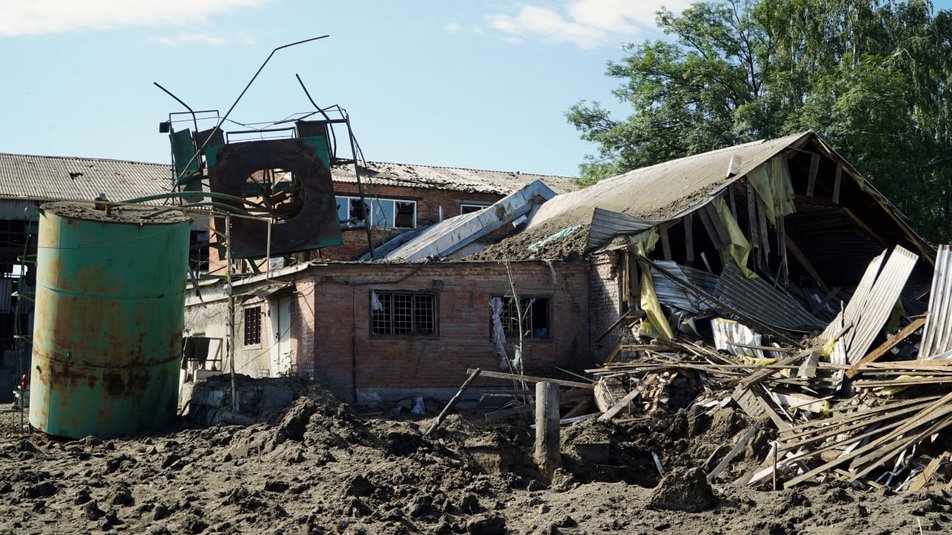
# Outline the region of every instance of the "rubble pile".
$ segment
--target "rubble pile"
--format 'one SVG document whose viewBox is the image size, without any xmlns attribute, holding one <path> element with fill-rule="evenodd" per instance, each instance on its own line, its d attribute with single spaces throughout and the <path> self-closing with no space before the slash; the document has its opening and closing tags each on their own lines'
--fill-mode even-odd
<svg viewBox="0 0 952 535">
<path fill-rule="evenodd" d="M 712 410 L 729 405 L 740 407 L 753 424 L 736 444 L 724 444 L 728 458 L 763 429 L 770 429 L 770 448 L 762 453 L 763 465 L 746 479 L 750 485 L 782 484 L 785 489 L 813 480 L 840 481 L 869 488 L 914 491 L 923 488 L 934 476 L 952 480 L 952 467 L 942 431 L 952 425 L 952 356 L 948 323 L 952 313 L 948 292 L 952 278 L 948 272 L 950 249 L 946 246 L 939 249 L 928 309 L 920 314 L 904 314 L 901 296 L 916 256 L 900 247 L 874 259 L 843 309 L 835 314 L 824 330 L 796 339 L 797 331 L 770 326 L 771 317 L 749 304 L 727 305 L 724 300 L 698 290 L 692 296 L 689 282 L 677 300 L 659 292 L 659 301 L 693 330 L 680 329 L 676 340 L 656 339 L 648 343 L 619 343 L 604 366 L 587 371 L 597 379 L 593 394 L 603 419 L 616 418 L 622 408 L 629 419 L 696 405 Z M 804 323 L 793 314 L 808 314 L 801 305 L 787 305 L 778 312 L 787 314 L 790 323 Z M 706 474 L 710 482 L 724 466 L 720 465 Z M 703 334 L 696 328 L 709 319 L 710 329 Z M 761 295 L 763 302 L 777 302 L 778 296 Z M 683 309 L 685 301 L 694 303 L 692 315 Z M 675 271 L 669 262 L 667 267 L 655 266 L 667 272 Z"/>
</svg>

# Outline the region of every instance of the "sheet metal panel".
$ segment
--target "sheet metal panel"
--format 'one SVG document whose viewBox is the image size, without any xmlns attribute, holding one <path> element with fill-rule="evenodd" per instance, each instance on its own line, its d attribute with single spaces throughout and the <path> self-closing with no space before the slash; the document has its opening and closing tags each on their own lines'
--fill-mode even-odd
<svg viewBox="0 0 952 535">
<path fill-rule="evenodd" d="M 824 324 L 809 313 L 797 299 L 781 289 L 772 286 L 760 278 L 747 279 L 734 262 L 728 262 L 720 276 L 714 294 L 717 297 L 751 317 L 770 326 L 790 331 L 809 332 L 821 328 Z"/>
<path fill-rule="evenodd" d="M 952 351 L 952 247 L 948 245 L 941 245 L 938 250 L 933 279 L 930 292 L 929 306 L 920 349 L 920 358 L 938 358 L 942 354 Z"/>
<path fill-rule="evenodd" d="M 687 291 L 681 286 L 652 267 L 652 281 L 654 289 L 660 303 L 664 305 L 697 314 L 715 309 L 715 305 L 692 293 Z M 686 266 L 682 266 L 672 261 L 656 261 L 657 264 L 679 278 L 687 281 L 711 294 L 714 292 L 718 279 L 716 275 Z"/>
<path fill-rule="evenodd" d="M 168 192 L 172 183 L 172 171 L 170 165 L 104 159 L 24 155 L 0 153 L 0 191 L 4 197 L 44 200 L 93 200 L 101 193 L 105 193 L 108 199 L 117 201 L 131 198 Z"/>
<path fill-rule="evenodd" d="M 864 310 L 871 290 L 878 275 L 886 254 L 885 249 L 881 254 L 873 258 L 868 265 L 864 274 L 846 306 L 826 328 L 820 337 L 825 343 L 842 331 L 847 325 L 854 326 Z"/>
<path fill-rule="evenodd" d="M 885 324 L 901 293 L 919 257 L 914 253 L 897 245 L 890 255 L 882 271 L 876 279 L 854 328 L 847 334 L 848 346 L 848 359 L 851 365 L 857 363 L 866 353 Z"/>
<path fill-rule="evenodd" d="M 615 212 L 596 207 L 593 211 L 588 244 L 589 249 L 601 247 L 617 236 L 634 234 L 652 228 L 657 223 L 637 218 L 619 212 Z"/>
<path fill-rule="evenodd" d="M 458 250 L 479 238 L 528 213 L 540 204 L 556 196 L 556 193 L 541 181 L 536 181 L 503 198 L 485 209 L 447 219 L 424 230 L 416 237 L 386 255 L 386 259 L 417 260 L 432 256 L 444 257 Z"/>
<path fill-rule="evenodd" d="M 708 201 L 710 197 L 788 147 L 796 146 L 810 137 L 809 131 L 776 139 L 757 141 L 665 162 L 631 171 L 599 182 L 583 189 L 561 195 L 540 209 L 529 225 L 530 229 L 542 224 L 551 219 L 556 219 L 564 226 L 589 223 L 594 206 L 645 220 L 667 220 Z M 734 176 L 726 177 L 726 171 L 732 157 L 738 157 L 743 161 Z"/>
</svg>

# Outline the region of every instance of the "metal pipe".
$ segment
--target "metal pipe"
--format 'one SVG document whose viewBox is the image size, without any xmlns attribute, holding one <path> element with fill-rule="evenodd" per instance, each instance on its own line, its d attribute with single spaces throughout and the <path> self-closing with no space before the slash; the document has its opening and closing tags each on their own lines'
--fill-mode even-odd
<svg viewBox="0 0 952 535">
<path fill-rule="evenodd" d="M 191 115 L 193 119 L 193 125 L 197 133 L 198 130 L 197 121 L 197 117 L 195 113 L 192 108 L 179 98 L 157 82 L 153 82 L 154 85 L 163 91 L 179 103 L 188 110 Z"/>
<path fill-rule="evenodd" d="M 202 145 L 184 167 L 188 168 L 198 155 L 202 153 L 216 133 L 221 130 L 221 125 L 229 118 L 230 114 L 276 52 L 283 49 L 302 44 L 330 37 L 326 34 L 321 36 L 314 37 L 290 43 L 274 48 L 253 76 L 246 85 L 240 94 L 232 104 L 223 117 L 219 121 L 206 138 Z"/>
</svg>

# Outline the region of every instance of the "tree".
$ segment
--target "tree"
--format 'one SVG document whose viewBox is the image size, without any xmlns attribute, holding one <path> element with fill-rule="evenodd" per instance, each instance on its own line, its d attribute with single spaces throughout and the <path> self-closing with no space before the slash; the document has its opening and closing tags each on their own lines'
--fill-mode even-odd
<svg viewBox="0 0 952 535">
<path fill-rule="evenodd" d="M 733 0 L 695 4 L 679 15 L 663 10 L 658 13 L 658 27 L 672 38 L 625 45 L 623 59 L 609 63 L 607 74 L 623 82 L 613 95 L 634 107 L 631 115 L 618 121 L 597 102 L 580 101 L 565 114 L 585 139 L 598 144 L 598 154 L 587 157 L 580 167 L 583 180 L 590 182 L 654 163 L 749 141 L 813 129 L 829 141 L 903 211 L 926 237 L 938 242 L 952 239 L 952 129 L 952 12 L 934 12 L 929 1 L 850 0 Z"/>
</svg>

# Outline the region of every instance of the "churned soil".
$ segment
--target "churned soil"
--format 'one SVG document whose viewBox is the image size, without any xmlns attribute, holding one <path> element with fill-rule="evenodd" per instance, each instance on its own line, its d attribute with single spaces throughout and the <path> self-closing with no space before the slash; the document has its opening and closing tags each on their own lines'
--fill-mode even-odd
<svg viewBox="0 0 952 535">
<path fill-rule="evenodd" d="M 531 459 L 533 432 L 526 418 L 488 423 L 475 415 L 453 415 L 428 437 L 421 436 L 434 418 L 392 413 L 362 413 L 315 387 L 271 419 L 247 426 L 227 425 L 200 427 L 183 420 L 163 433 L 130 438 L 62 440 L 19 430 L 17 413 L 3 413 L 0 425 L 0 533 L 128 532 L 133 533 L 467 533 L 471 534 L 718 533 L 946 533 L 952 525 L 952 498 L 939 474 L 923 492 L 903 495 L 826 485 L 804 486 L 784 491 L 748 487 L 737 481 L 758 467 L 770 436 L 764 431 L 709 486 L 703 475 L 749 426 L 743 414 L 728 407 L 705 413 L 696 407 L 656 417 L 603 422 L 587 421 L 562 429 L 563 466 L 549 483 L 542 480 Z"/>
</svg>

